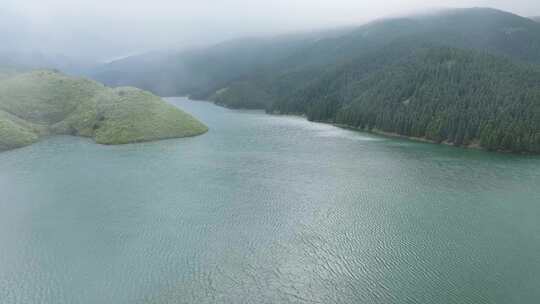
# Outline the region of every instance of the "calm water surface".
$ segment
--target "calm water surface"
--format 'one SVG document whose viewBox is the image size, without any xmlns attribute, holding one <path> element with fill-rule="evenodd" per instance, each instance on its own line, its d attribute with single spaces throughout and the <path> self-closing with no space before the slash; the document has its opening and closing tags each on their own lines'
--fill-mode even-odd
<svg viewBox="0 0 540 304">
<path fill-rule="evenodd" d="M 0 154 L 0 304 L 192 303 L 492 303 L 511 304 L 540 303 L 540 157 L 502 155 L 377 137 L 290 117 L 271 116 L 258 112 L 227 110 L 210 104 L 175 98 L 169 100 L 203 120 L 212 130 L 201 137 L 113 147 L 97 145 L 86 139 L 57 136 L 25 148 Z"/>
</svg>

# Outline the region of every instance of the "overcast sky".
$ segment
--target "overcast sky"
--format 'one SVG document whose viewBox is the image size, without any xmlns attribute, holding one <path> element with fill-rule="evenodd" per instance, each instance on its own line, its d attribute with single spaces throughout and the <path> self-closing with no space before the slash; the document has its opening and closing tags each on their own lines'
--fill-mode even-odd
<svg viewBox="0 0 540 304">
<path fill-rule="evenodd" d="M 0 35 L 4 40 L 4 47 L 39 49 L 71 56 L 90 56 L 101 60 L 148 50 L 214 42 L 236 37 L 261 33 L 274 33 L 363 23 L 376 18 L 432 8 L 485 6 L 498 8 L 526 16 L 540 15 L 540 0 L 263 0 L 77 0 L 0 0 Z"/>
</svg>

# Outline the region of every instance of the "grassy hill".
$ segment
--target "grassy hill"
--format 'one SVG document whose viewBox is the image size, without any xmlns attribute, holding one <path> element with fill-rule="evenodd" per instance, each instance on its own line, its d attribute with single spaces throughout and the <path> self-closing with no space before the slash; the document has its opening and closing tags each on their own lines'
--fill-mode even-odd
<svg viewBox="0 0 540 304">
<path fill-rule="evenodd" d="M 0 80 L 0 150 L 5 150 L 25 146 L 38 140 L 40 136 L 52 134 L 65 134 L 90 137 L 103 144 L 119 144 L 198 135 L 207 131 L 207 127 L 188 114 L 165 102 L 153 94 L 134 88 L 120 88 L 112 89 L 91 80 L 69 77 L 54 71 L 43 70 L 7 76 Z"/>
<path fill-rule="evenodd" d="M 0 151 L 21 147 L 32 144 L 38 140 L 39 136 L 39 130 L 35 128 L 30 124 L 19 118 L 4 111 L 0 111 Z"/>
</svg>

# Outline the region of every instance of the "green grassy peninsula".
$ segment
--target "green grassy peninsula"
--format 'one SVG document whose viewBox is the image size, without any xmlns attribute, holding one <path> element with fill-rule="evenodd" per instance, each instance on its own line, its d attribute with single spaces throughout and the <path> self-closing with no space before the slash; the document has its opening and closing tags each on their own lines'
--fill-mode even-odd
<svg viewBox="0 0 540 304">
<path fill-rule="evenodd" d="M 194 136 L 205 133 L 208 128 L 192 116 L 167 103 L 157 96 L 145 91 L 129 87 L 125 87 L 112 89 L 101 84 L 87 79 L 70 77 L 54 71 L 41 70 L 0 78 L 0 151 L 22 147 L 36 142 L 42 136 L 59 134 L 92 137 L 97 143 L 113 145 Z"/>
</svg>

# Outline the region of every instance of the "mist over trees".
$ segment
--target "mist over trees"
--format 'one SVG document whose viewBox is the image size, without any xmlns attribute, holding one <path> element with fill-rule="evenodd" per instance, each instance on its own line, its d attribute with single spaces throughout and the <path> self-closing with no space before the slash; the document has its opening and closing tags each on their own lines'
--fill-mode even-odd
<svg viewBox="0 0 540 304">
<path fill-rule="evenodd" d="M 529 19 L 498 10 L 477 8 L 446 10 L 438 13 L 380 20 L 355 28 L 345 28 L 329 32 L 243 40 L 237 40 L 192 52 L 145 55 L 115 62 L 102 68 L 94 77 L 113 85 L 135 84 L 163 95 L 189 95 L 197 99 L 210 99 L 221 105 L 237 108 L 261 108 L 273 113 L 288 113 L 304 115 L 311 120 L 329 122 L 365 130 L 391 133 L 461 146 L 480 146 L 487 149 L 520 152 L 540 152 L 540 94 L 540 75 L 538 65 L 540 61 L 540 24 Z"/>
</svg>

